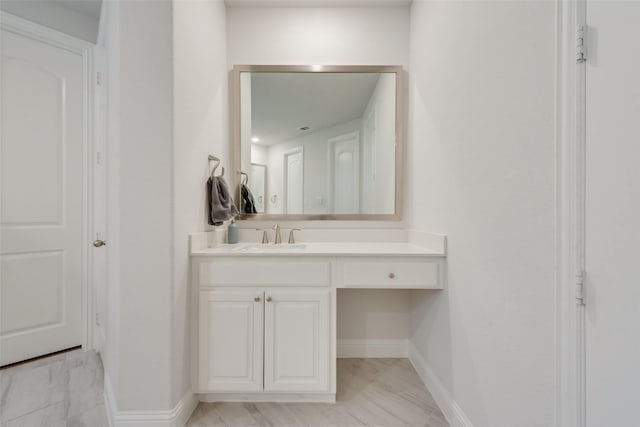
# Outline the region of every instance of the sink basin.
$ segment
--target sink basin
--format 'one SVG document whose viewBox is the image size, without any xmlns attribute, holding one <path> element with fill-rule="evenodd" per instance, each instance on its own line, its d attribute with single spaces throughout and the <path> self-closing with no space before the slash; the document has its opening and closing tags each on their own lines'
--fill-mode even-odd
<svg viewBox="0 0 640 427">
<path fill-rule="evenodd" d="M 237 251 L 250 252 L 295 252 L 302 251 L 306 248 L 306 244 L 254 244 L 252 245 L 244 246 L 237 249 Z"/>
</svg>

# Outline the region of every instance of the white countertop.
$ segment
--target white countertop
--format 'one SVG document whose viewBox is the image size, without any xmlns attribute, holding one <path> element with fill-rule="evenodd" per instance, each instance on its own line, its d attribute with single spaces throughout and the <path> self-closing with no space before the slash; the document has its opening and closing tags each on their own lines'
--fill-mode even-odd
<svg viewBox="0 0 640 427">
<path fill-rule="evenodd" d="M 211 256 L 245 256 L 258 257 L 281 256 L 422 256 L 445 257 L 444 251 L 429 249 L 416 243 L 404 242 L 302 242 L 294 244 L 264 244 L 254 243 L 220 244 L 214 247 L 195 249 L 190 252 L 192 256 L 202 257 Z"/>
</svg>

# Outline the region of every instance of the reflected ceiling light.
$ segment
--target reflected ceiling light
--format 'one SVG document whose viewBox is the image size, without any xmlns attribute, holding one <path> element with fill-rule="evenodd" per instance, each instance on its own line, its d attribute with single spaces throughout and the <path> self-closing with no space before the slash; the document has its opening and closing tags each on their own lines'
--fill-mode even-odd
<svg viewBox="0 0 640 427">
<path fill-rule="evenodd" d="M 315 64 L 313 65 L 311 65 L 312 70 L 316 72 L 321 71 L 322 71 L 323 67 L 323 65 Z"/>
<path fill-rule="evenodd" d="M 261 140 L 257 137 L 252 137 L 251 140 L 253 142 L 258 142 Z"/>
</svg>

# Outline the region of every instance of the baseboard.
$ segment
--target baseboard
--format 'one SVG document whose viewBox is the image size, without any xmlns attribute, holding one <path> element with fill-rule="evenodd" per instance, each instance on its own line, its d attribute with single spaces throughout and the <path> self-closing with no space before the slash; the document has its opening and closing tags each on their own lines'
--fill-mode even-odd
<svg viewBox="0 0 640 427">
<path fill-rule="evenodd" d="M 277 393 L 260 392 L 256 393 L 205 393 L 198 395 L 199 401 L 208 403 L 215 402 L 268 402 L 291 403 L 335 403 L 336 399 L 335 393 Z"/>
<path fill-rule="evenodd" d="M 169 410 L 149 411 L 140 411 L 134 410 L 118 412 L 112 386 L 108 376 L 105 375 L 104 387 L 105 405 L 108 421 L 110 427 L 184 427 L 199 402 L 197 398 L 190 390 L 186 393 L 173 409 Z"/>
<path fill-rule="evenodd" d="M 178 403 L 174 409 L 176 414 L 172 426 L 177 427 L 184 427 L 199 403 L 197 396 L 189 390 L 185 394 Z"/>
<path fill-rule="evenodd" d="M 110 380 L 110 377 L 106 371 L 104 373 L 104 396 L 105 410 L 107 415 L 108 425 L 111 427 L 115 426 L 114 416 L 117 412 L 115 404 L 115 397 L 113 391 L 113 387 Z"/>
<path fill-rule="evenodd" d="M 438 405 L 446 419 L 452 427 L 473 427 L 473 425 L 462 409 L 453 399 L 441 382 L 435 373 L 413 344 L 409 343 L 409 358 L 420 377 Z"/>
<path fill-rule="evenodd" d="M 409 341 L 406 339 L 337 339 L 337 358 L 405 358 L 409 356 L 408 345 Z"/>
</svg>

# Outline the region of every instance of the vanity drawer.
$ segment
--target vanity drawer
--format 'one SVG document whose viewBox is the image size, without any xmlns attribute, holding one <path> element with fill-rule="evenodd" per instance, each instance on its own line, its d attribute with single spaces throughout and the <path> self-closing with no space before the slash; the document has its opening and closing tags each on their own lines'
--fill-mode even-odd
<svg viewBox="0 0 640 427">
<path fill-rule="evenodd" d="M 247 286 L 265 285 L 280 286 L 328 286 L 331 280 L 331 264 L 329 260 L 308 260 L 300 261 L 292 259 L 269 258 L 259 257 L 261 258 L 223 259 L 210 260 L 201 262 L 198 270 L 200 286 L 222 286 L 226 285 Z"/>
<path fill-rule="evenodd" d="M 423 257 L 412 257 L 399 260 L 391 260 L 387 258 L 370 258 L 346 259 L 341 262 L 343 288 L 415 288 L 438 289 L 442 288 L 440 277 L 441 273 L 441 265 L 437 260 L 427 259 Z"/>
</svg>

